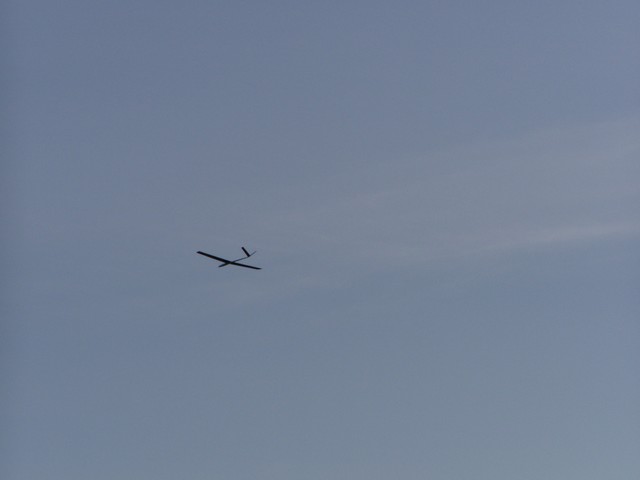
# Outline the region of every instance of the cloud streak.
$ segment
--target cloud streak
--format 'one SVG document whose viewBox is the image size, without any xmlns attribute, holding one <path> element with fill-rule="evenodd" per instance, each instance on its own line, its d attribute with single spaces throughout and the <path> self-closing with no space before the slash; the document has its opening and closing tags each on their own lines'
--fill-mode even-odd
<svg viewBox="0 0 640 480">
<path fill-rule="evenodd" d="M 564 247 L 576 242 L 601 240 L 639 235 L 640 225 L 636 209 L 640 176 L 637 160 L 640 152 L 637 121 L 622 121 L 579 127 L 559 128 L 516 138 L 425 155 L 422 159 L 374 164 L 365 172 L 340 179 L 340 185 L 351 185 L 348 189 L 327 184 L 323 194 L 305 198 L 301 206 L 281 209 L 262 223 L 263 232 L 290 251 L 298 241 L 310 253 L 365 263 L 386 259 L 390 262 L 427 262 L 455 257 L 512 251 L 519 248 Z"/>
</svg>

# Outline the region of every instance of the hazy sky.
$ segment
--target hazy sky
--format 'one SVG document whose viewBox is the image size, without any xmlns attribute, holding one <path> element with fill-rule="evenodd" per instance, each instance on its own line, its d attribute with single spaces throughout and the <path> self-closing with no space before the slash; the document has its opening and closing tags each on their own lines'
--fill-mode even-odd
<svg viewBox="0 0 640 480">
<path fill-rule="evenodd" d="M 291 1 L 9 0 L 2 9 L 2 106 L 2 275 L 0 475 L 8 480 L 330 479 L 361 480 L 632 480 L 640 477 L 640 37 L 640 4 L 636 1 Z M 224 268 L 194 253 L 199 250 L 236 258 L 242 245 L 259 252 L 252 260 L 262 271 Z"/>
</svg>

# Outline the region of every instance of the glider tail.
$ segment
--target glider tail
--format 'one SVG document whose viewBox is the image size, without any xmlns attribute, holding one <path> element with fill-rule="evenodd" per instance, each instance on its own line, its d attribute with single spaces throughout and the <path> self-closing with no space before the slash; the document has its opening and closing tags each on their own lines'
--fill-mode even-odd
<svg viewBox="0 0 640 480">
<path fill-rule="evenodd" d="M 244 247 L 241 247 L 241 248 L 245 254 L 247 258 L 251 256 L 256 253 L 255 251 L 251 253 Z"/>
</svg>

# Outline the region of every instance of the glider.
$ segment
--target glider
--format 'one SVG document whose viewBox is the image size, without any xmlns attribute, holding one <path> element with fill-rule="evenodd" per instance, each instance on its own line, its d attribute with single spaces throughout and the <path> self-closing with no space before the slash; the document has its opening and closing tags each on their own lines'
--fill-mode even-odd
<svg viewBox="0 0 640 480">
<path fill-rule="evenodd" d="M 221 264 L 217 267 L 224 267 L 228 265 L 233 265 L 253 269 L 257 270 L 261 270 L 261 268 L 249 265 L 243 263 L 239 263 L 239 261 L 250 257 L 257 252 L 250 253 L 243 247 L 241 247 L 246 256 L 233 260 L 229 260 L 219 257 L 200 251 L 196 252 L 199 254 L 221 262 Z"/>
</svg>

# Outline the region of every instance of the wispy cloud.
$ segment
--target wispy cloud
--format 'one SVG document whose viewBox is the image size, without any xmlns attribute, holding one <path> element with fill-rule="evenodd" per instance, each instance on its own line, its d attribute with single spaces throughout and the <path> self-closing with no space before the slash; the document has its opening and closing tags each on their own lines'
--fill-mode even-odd
<svg viewBox="0 0 640 480">
<path fill-rule="evenodd" d="M 340 261 L 349 256 L 352 261 L 369 262 L 386 258 L 395 263 L 399 261 L 424 262 L 450 257 L 511 251 L 521 248 L 560 246 L 587 240 L 593 241 L 640 234 L 640 223 L 637 206 L 640 195 L 640 124 L 636 119 L 579 127 L 556 128 L 516 138 L 469 146 L 445 152 L 430 153 L 419 159 L 395 159 L 373 165 L 365 172 L 355 173 L 340 179 L 340 185 L 351 184 L 349 189 L 337 189 L 326 183 L 324 193 L 305 198 L 303 205 L 284 208 L 263 223 L 263 232 L 282 244 L 284 251 L 297 247 Z"/>
</svg>

